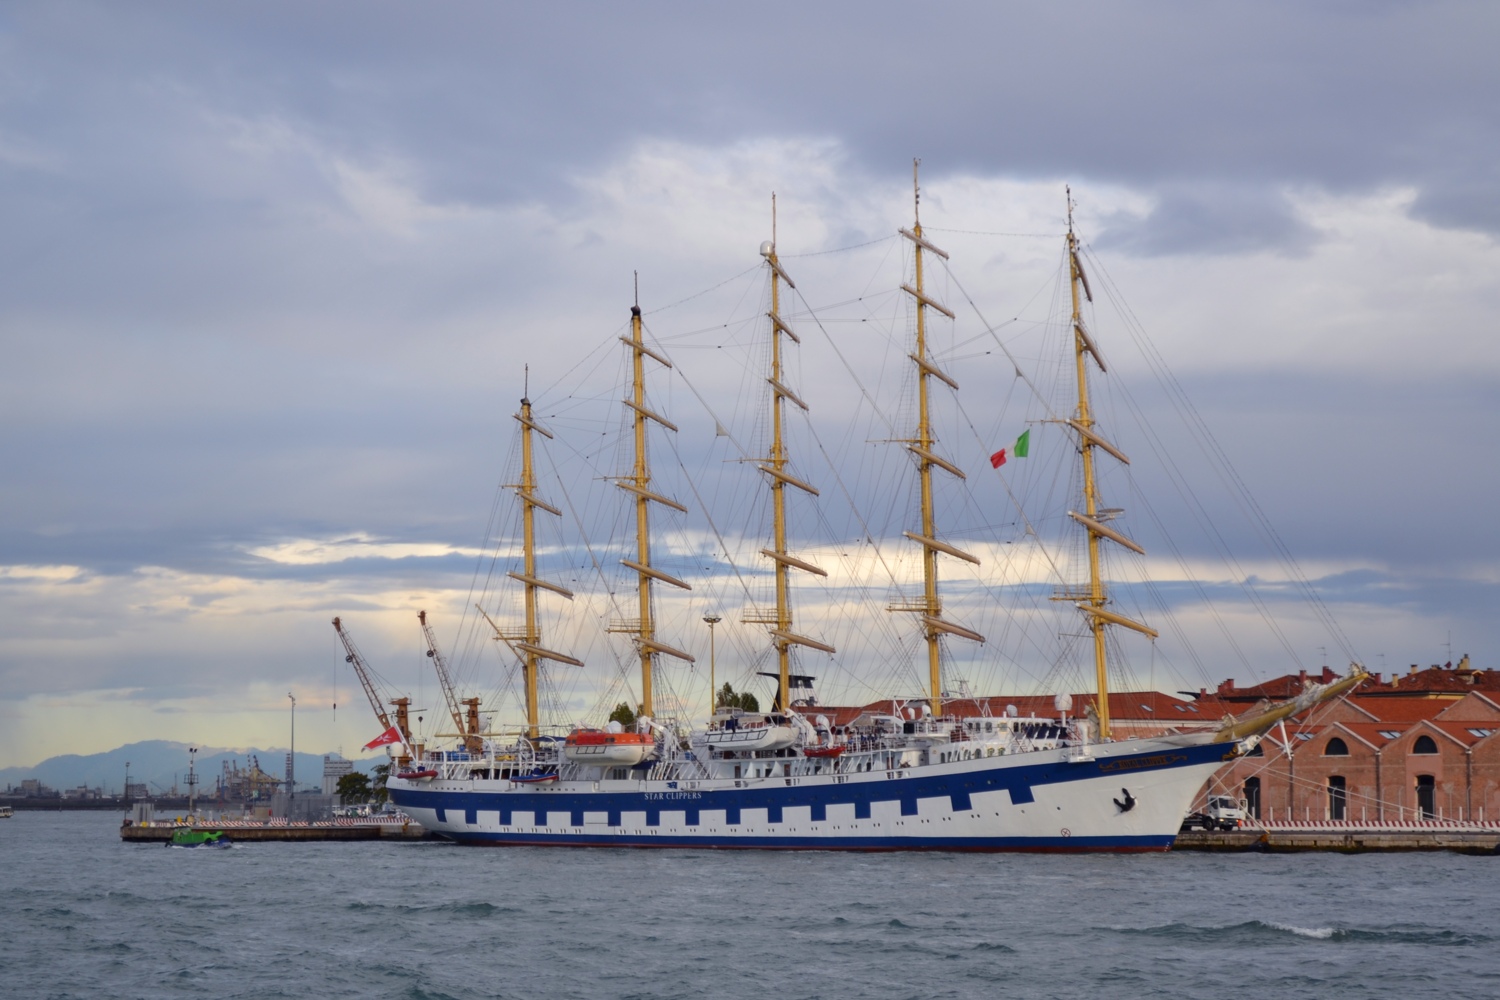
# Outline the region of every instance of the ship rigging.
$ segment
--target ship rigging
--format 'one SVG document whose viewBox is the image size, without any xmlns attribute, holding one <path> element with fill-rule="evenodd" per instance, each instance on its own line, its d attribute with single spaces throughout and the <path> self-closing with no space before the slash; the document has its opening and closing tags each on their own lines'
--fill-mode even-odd
<svg viewBox="0 0 1500 1000">
<path fill-rule="evenodd" d="M 793 548 L 787 490 L 816 508 L 820 489 L 795 470 L 787 433 L 790 407 L 805 420 L 812 407 L 788 367 L 788 349 L 803 345 L 785 295 L 798 291 L 778 252 L 773 196 L 771 238 L 761 246 L 769 302 L 759 324 L 766 334 L 765 452 L 745 456 L 762 479 L 770 508 L 770 546 L 759 547 L 775 602 L 764 610 L 752 600 L 740 623 L 766 629 L 777 688 L 769 711 L 711 700 L 708 725 L 691 726 L 681 697 L 660 698 L 663 657 L 692 675 L 695 655 L 663 639 L 657 583 L 689 596 L 694 584 L 653 546 L 652 506 L 690 513 L 656 481 L 649 459 L 649 429 L 676 435 L 679 427 L 647 394 L 646 362 L 677 372 L 669 353 L 646 342 L 639 299 L 630 309 L 627 389 L 620 400 L 629 418 L 630 472 L 606 478 L 627 496 L 635 545 L 616 560 L 632 576 L 632 612 L 623 614 L 610 593 L 607 634 L 628 635 L 640 671 L 634 710 L 608 722 L 574 720 L 557 733 L 540 710 L 546 663 L 587 669 L 588 657 L 552 649 L 539 620 L 542 592 L 574 602 L 574 590 L 544 576 L 535 523 L 537 509 L 561 520 L 565 509 L 540 497 L 534 437 L 556 440 L 538 420 L 527 392 L 519 411 L 520 478 L 512 488 L 520 509 L 519 568 L 506 575 L 521 586 L 521 627 L 479 611 L 521 667 L 525 725 L 514 732 L 477 733 L 444 679 L 444 692 L 463 743 L 423 753 L 422 771 L 391 779 L 391 798 L 425 825 L 465 843 L 847 849 L 1164 850 L 1201 783 L 1227 760 L 1248 751 L 1275 721 L 1348 689 L 1364 677 L 1359 667 L 1334 684 L 1309 689 L 1298 701 L 1205 730 L 1147 738 L 1116 738 L 1110 723 L 1108 629 L 1116 625 L 1156 639 L 1157 631 L 1112 608 L 1102 563 L 1101 542 L 1144 555 L 1145 548 L 1110 523 L 1118 511 L 1101 505 L 1098 453 L 1128 465 L 1125 455 L 1100 432 L 1091 406 L 1090 372 L 1107 370 L 1081 308 L 1092 296 L 1074 231 L 1070 191 L 1065 249 L 1076 395 L 1072 414 L 1057 420 L 1076 436 L 1083 509 L 1066 513 L 1085 533 L 1088 585 L 1057 594 L 1081 613 L 1090 633 L 1096 688 L 1085 719 L 1069 718 L 1071 700 L 1059 694 L 1054 718 L 954 714 L 945 671 L 945 640 L 984 644 L 987 637 L 945 608 L 939 558 L 952 559 L 983 580 L 985 560 L 943 529 L 940 476 L 961 487 L 969 479 L 961 463 L 946 452 L 932 410 L 936 384 L 958 393 L 959 381 L 931 348 L 931 316 L 957 318 L 928 284 L 928 260 L 949 261 L 921 226 L 921 187 L 913 164 L 913 224 L 898 233 L 911 252 L 912 279 L 899 287 L 912 309 L 912 339 L 905 351 L 914 383 L 914 429 L 899 442 L 916 471 L 916 524 L 900 532 L 921 555 L 920 592 L 888 603 L 887 610 L 916 616 L 926 691 L 920 699 L 893 699 L 889 710 L 868 710 L 836 727 L 817 710 L 799 652 L 835 659 L 840 650 L 794 614 L 794 576 L 831 583 L 829 570 L 810 552 Z M 721 526 L 705 508 L 716 552 L 731 556 Z M 443 667 L 429 630 L 428 654 Z M 587 558 L 598 568 L 603 562 L 591 546 Z"/>
</svg>

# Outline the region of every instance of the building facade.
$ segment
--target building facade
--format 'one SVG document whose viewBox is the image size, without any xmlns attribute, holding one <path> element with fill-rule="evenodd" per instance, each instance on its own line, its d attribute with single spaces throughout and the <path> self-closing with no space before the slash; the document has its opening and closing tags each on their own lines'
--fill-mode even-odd
<svg viewBox="0 0 1500 1000">
<path fill-rule="evenodd" d="M 1272 730 L 1253 754 L 1231 763 L 1211 780 L 1204 794 L 1226 794 L 1242 799 L 1252 817 L 1268 821 L 1405 822 L 1415 820 L 1483 821 L 1500 818 L 1500 693 L 1480 671 L 1467 671 L 1467 656 L 1458 668 L 1435 667 L 1386 682 L 1378 677 L 1349 696 Z M 1260 695 L 1287 690 L 1293 696 L 1307 680 L 1326 680 L 1305 675 L 1284 677 L 1253 690 Z M 1223 703 L 1245 708 L 1241 692 L 1228 681 L 1216 693 Z"/>
</svg>

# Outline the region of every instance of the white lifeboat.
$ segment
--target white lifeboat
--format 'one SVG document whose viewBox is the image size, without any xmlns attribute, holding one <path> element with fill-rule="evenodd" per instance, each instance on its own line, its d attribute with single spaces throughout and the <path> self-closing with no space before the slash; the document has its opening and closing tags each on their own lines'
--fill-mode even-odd
<svg viewBox="0 0 1500 1000">
<path fill-rule="evenodd" d="M 796 738 L 793 730 L 781 716 L 768 716 L 737 714 L 726 717 L 717 718 L 713 727 L 706 732 L 705 739 L 710 748 L 721 751 L 766 751 L 782 749 L 794 745 Z"/>
<path fill-rule="evenodd" d="M 607 731 L 588 728 L 575 730 L 567 736 L 563 750 L 564 758 L 573 763 L 605 767 L 632 766 L 645 760 L 655 749 L 655 739 L 649 734 L 623 732 L 615 722 Z"/>
</svg>

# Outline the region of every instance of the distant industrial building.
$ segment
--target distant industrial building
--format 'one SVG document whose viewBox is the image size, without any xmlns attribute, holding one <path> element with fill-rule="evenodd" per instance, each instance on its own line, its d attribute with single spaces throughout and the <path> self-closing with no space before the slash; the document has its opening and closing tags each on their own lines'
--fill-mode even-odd
<svg viewBox="0 0 1500 1000">
<path fill-rule="evenodd" d="M 354 763 L 336 754 L 323 756 L 322 787 L 322 794 L 329 796 L 336 795 L 339 778 L 354 772 Z"/>
</svg>

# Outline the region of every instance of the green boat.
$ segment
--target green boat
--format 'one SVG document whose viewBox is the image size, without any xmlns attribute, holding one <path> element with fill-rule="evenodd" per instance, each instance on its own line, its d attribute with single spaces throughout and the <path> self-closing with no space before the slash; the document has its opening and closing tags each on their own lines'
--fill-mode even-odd
<svg viewBox="0 0 1500 1000">
<path fill-rule="evenodd" d="M 232 842 L 222 830 L 202 830 L 187 826 L 174 827 L 171 838 L 165 845 L 169 847 L 230 847 Z"/>
</svg>

